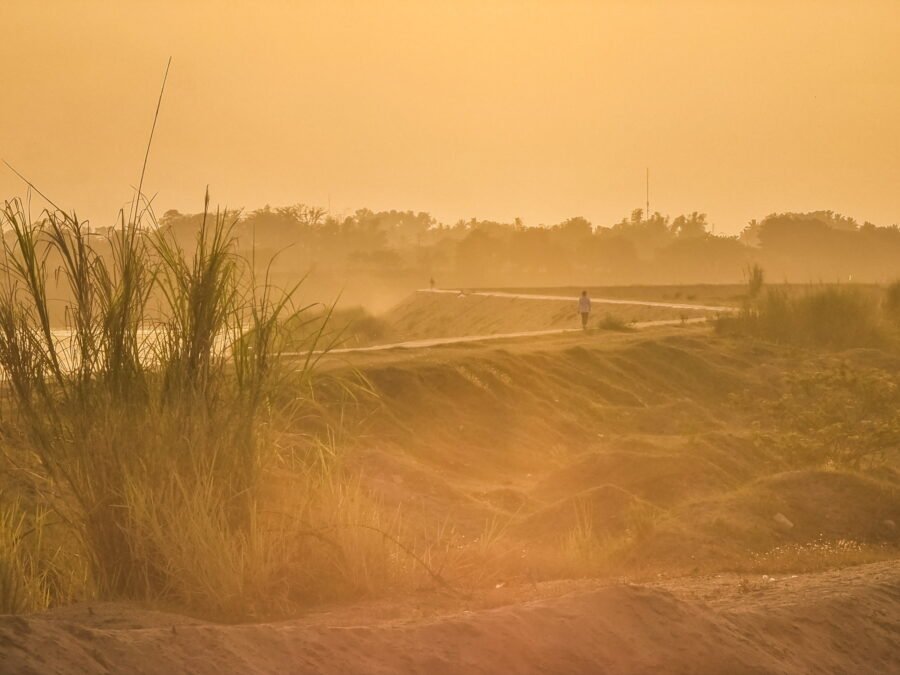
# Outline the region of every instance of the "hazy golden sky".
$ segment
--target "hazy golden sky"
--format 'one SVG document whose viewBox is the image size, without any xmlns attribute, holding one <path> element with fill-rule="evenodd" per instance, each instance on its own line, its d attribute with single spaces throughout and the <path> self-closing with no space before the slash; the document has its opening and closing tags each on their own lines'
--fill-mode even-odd
<svg viewBox="0 0 900 675">
<path fill-rule="evenodd" d="M 345 210 L 361 207 L 427 210 L 446 222 L 469 216 L 550 224 L 576 214 L 607 225 L 644 202 L 644 168 L 650 166 L 652 207 L 666 213 L 705 210 L 721 231 L 737 232 L 747 220 L 773 211 L 829 208 L 880 224 L 900 223 L 900 1 L 794 2 L 686 2 L 462 1 L 280 2 L 0 0 L 0 154 L 57 201 L 107 225 L 136 183 L 165 62 L 171 54 L 173 62 L 145 188 L 157 194 L 157 208 L 197 211 L 208 183 L 215 201 L 245 207 L 303 202 Z M 4 166 L 0 171 L 0 198 L 24 193 L 21 183 Z"/>
</svg>

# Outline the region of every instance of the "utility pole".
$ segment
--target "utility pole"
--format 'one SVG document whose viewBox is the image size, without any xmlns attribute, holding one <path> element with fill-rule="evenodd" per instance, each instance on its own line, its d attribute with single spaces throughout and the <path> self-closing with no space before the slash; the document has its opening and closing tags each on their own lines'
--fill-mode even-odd
<svg viewBox="0 0 900 675">
<path fill-rule="evenodd" d="M 649 166 L 646 169 L 646 206 L 645 219 L 649 221 L 650 219 L 650 212 L 649 189 Z"/>
</svg>

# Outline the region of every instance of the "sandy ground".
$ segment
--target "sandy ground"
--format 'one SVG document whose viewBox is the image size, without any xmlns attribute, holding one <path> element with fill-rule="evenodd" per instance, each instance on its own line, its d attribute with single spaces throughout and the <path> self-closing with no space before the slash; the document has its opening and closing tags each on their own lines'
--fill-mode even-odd
<svg viewBox="0 0 900 675">
<path fill-rule="evenodd" d="M 509 592 L 523 596 L 510 604 L 486 609 L 465 609 L 479 605 L 479 600 L 459 601 L 457 606 L 429 612 L 427 597 L 388 607 L 377 603 L 315 614 L 300 619 L 272 624 L 218 625 L 115 605 L 76 606 L 37 616 L 0 618 L 0 670 L 5 673 L 546 673 L 900 673 L 900 562 L 887 562 L 813 575 L 741 578 L 730 575 L 668 580 L 648 584 L 573 582 L 562 596 L 536 586 Z"/>
</svg>

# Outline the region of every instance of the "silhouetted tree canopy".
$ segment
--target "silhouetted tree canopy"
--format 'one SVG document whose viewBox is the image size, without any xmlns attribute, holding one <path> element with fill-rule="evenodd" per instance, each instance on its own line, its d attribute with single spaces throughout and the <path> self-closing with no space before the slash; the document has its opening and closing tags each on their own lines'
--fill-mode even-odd
<svg viewBox="0 0 900 675">
<path fill-rule="evenodd" d="M 801 282 L 846 280 L 882 282 L 900 276 L 900 227 L 880 227 L 829 211 L 772 214 L 750 222 L 738 236 L 715 236 L 705 213 L 696 211 L 671 217 L 655 212 L 648 217 L 640 208 L 611 226 L 596 226 L 580 215 L 550 226 L 528 227 L 518 218 L 506 223 L 473 218 L 443 225 L 426 212 L 359 210 L 339 218 L 319 208 L 298 204 L 284 207 L 267 207 L 244 213 L 228 212 L 235 222 L 243 251 L 251 254 L 259 272 L 266 268 L 273 279 L 291 280 L 312 269 L 316 280 L 328 289 L 341 289 L 347 284 L 365 285 L 365 278 L 405 289 L 434 277 L 439 286 L 476 286 L 668 283 L 715 283 L 740 282 L 747 264 L 759 264 L 771 279 Z M 202 216 L 165 211 L 159 226 L 171 229 L 182 243 L 189 246 Z"/>
</svg>

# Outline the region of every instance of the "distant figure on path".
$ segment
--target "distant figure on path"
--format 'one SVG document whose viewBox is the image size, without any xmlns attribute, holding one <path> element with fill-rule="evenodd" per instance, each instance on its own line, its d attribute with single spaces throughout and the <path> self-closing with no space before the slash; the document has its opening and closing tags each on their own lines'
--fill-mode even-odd
<svg viewBox="0 0 900 675">
<path fill-rule="evenodd" d="M 591 309 L 591 301 L 586 290 L 583 290 L 579 300 L 579 311 L 581 315 L 583 330 L 586 330 L 589 316 Z"/>
<path fill-rule="evenodd" d="M 435 281 L 433 277 L 431 277 L 430 282 L 430 289 L 433 290 L 434 290 L 435 286 Z"/>
</svg>

